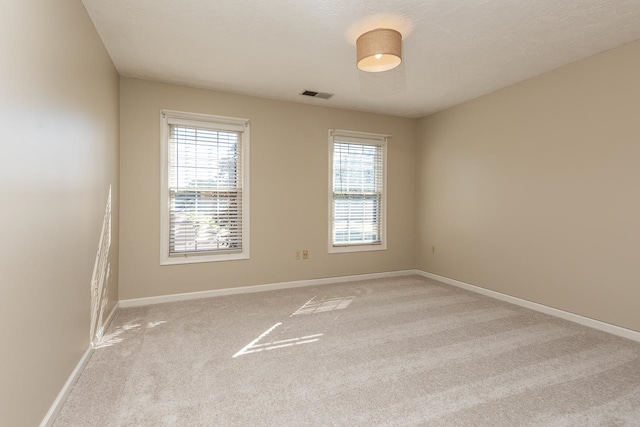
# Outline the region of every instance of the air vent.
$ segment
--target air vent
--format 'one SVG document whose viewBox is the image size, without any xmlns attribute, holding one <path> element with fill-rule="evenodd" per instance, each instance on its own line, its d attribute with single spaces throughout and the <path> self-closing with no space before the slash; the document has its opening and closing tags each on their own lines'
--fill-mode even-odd
<svg viewBox="0 0 640 427">
<path fill-rule="evenodd" d="M 334 94 L 323 92 L 312 91 L 308 90 L 304 90 L 300 95 L 318 98 L 325 99 L 330 99 Z"/>
</svg>

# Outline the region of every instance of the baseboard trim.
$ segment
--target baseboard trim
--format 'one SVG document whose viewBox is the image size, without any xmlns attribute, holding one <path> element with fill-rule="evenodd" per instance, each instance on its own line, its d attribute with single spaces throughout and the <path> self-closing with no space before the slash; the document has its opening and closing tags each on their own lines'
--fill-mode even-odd
<svg viewBox="0 0 640 427">
<path fill-rule="evenodd" d="M 94 350 L 90 345 L 81 358 L 64 385 L 45 416 L 41 422 L 40 427 L 49 427 L 54 424 L 55 420 L 74 385 L 92 356 Z"/>
<path fill-rule="evenodd" d="M 547 314 L 592 328 L 635 341 L 640 342 L 640 332 L 611 324 L 559 309 L 516 297 L 453 279 L 428 272 L 420 270 L 415 270 L 415 274 L 480 294 Z"/>
<path fill-rule="evenodd" d="M 196 292 L 184 293 L 141 298 L 120 300 L 119 307 L 124 308 L 134 307 L 171 302 L 231 295 L 269 291 L 283 289 L 323 285 L 348 282 L 413 275 L 417 274 L 415 270 L 400 270 L 396 271 L 333 277 L 327 278 L 303 280 L 230 288 Z"/>
<path fill-rule="evenodd" d="M 65 383 L 40 424 L 40 427 L 51 427 L 54 423 L 68 396 L 90 359 L 95 349 L 90 344 Z M 104 330 L 108 329 L 109 326 L 112 321 L 119 306 L 119 302 L 116 303 L 104 323 Z"/>
<path fill-rule="evenodd" d="M 109 327 L 119 307 L 119 301 L 116 301 L 116 303 L 112 309 L 106 320 L 103 325 L 103 329 L 106 331 Z"/>
</svg>

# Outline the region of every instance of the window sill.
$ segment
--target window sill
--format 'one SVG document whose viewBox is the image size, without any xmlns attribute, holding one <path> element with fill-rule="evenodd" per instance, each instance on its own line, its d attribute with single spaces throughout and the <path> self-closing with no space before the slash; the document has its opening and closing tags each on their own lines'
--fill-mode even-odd
<svg viewBox="0 0 640 427">
<path fill-rule="evenodd" d="M 358 252 L 379 251 L 387 249 L 386 242 L 382 244 L 369 244 L 357 245 L 335 246 L 330 246 L 328 251 L 331 255 L 331 253 L 351 253 Z"/>
<path fill-rule="evenodd" d="M 249 253 L 233 253 L 231 254 L 219 254 L 179 256 L 167 257 L 169 256 L 163 256 L 160 261 L 160 265 L 172 265 L 189 264 L 198 263 L 217 262 L 226 261 L 245 260 L 250 259 Z"/>
</svg>

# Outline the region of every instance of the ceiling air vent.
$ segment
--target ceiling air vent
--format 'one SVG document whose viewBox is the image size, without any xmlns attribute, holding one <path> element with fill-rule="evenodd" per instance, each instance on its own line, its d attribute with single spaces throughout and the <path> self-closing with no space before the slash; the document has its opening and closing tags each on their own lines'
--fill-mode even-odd
<svg viewBox="0 0 640 427">
<path fill-rule="evenodd" d="M 300 95 L 318 98 L 325 99 L 330 99 L 334 94 L 323 92 L 312 91 L 308 90 L 304 90 Z"/>
</svg>

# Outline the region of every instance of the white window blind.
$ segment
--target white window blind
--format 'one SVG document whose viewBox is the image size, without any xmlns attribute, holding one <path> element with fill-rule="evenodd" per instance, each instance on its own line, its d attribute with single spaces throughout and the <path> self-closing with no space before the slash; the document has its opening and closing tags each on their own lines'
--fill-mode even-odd
<svg viewBox="0 0 640 427">
<path fill-rule="evenodd" d="M 384 237 L 384 200 L 385 140 L 370 140 L 344 137 L 334 134 L 332 150 L 332 229 L 331 238 L 333 247 L 344 247 L 360 245 L 378 245 L 382 246 Z"/>
<path fill-rule="evenodd" d="M 170 258 L 209 255 L 224 255 L 243 254 L 246 249 L 245 205 L 246 201 L 243 150 L 245 128 L 236 124 L 220 123 L 168 117 L 166 123 L 168 136 L 166 176 L 168 212 L 166 226 L 166 254 Z"/>
</svg>

